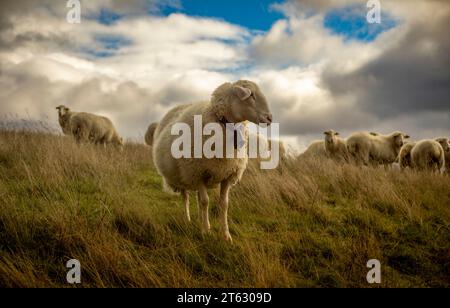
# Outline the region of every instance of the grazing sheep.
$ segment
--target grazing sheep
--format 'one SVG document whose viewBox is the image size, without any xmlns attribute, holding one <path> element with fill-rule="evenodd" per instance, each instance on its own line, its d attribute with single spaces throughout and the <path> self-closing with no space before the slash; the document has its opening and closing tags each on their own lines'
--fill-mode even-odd
<svg viewBox="0 0 450 308">
<path fill-rule="evenodd" d="M 62 105 L 55 108 L 58 110 L 58 120 L 64 134 L 73 136 L 77 142 L 91 142 L 97 144 L 102 144 L 106 146 L 108 144 L 114 144 L 119 146 L 123 146 L 123 139 L 118 134 L 112 123 L 108 118 L 84 112 L 74 112 Z"/>
<path fill-rule="evenodd" d="M 326 152 L 329 157 L 335 159 L 339 161 L 347 161 L 348 159 L 348 152 L 346 142 L 346 140 L 339 137 L 339 133 L 333 130 L 331 130 L 324 132 L 325 138 L 325 139 L 324 143 Z"/>
<path fill-rule="evenodd" d="M 154 134 L 157 128 L 158 124 L 159 123 L 152 123 L 148 128 L 145 135 L 145 142 L 147 145 L 152 146 L 153 144 Z"/>
<path fill-rule="evenodd" d="M 89 141 L 96 144 L 113 144 L 123 146 L 123 140 L 117 133 L 112 123 L 108 118 L 87 113 L 71 111 L 68 107 L 61 105 L 55 108 L 58 110 L 58 120 L 64 134 L 73 136 L 78 142 L 87 142 Z"/>
<path fill-rule="evenodd" d="M 70 123 L 69 121 L 70 129 L 72 134 L 75 138 L 77 142 L 91 142 L 97 144 L 102 144 L 106 146 L 108 144 L 113 144 L 119 146 L 123 146 L 123 140 L 118 134 L 113 124 L 109 119 L 105 117 L 83 112 L 79 112 L 73 114 L 70 118 Z"/>
<path fill-rule="evenodd" d="M 450 172 L 450 147 L 449 138 L 447 138 L 441 137 L 443 138 L 438 138 L 434 140 L 440 143 L 444 151 L 445 159 L 445 163 L 447 170 L 447 172 Z"/>
<path fill-rule="evenodd" d="M 406 142 L 402 147 L 397 158 L 400 169 L 404 169 L 408 167 L 412 169 L 411 152 L 416 143 L 414 142 Z"/>
<path fill-rule="evenodd" d="M 301 155 L 303 157 L 326 157 L 328 156 L 325 148 L 325 144 L 324 140 L 315 140 L 317 141 L 313 141 L 308 147 Z"/>
<path fill-rule="evenodd" d="M 404 140 L 410 137 L 400 132 L 394 132 L 388 135 L 383 135 L 379 134 L 375 135 L 365 132 L 359 132 L 351 135 L 347 140 L 347 148 L 350 155 L 355 161 L 358 164 L 368 165 L 369 163 L 378 164 L 384 164 L 386 165 L 394 163 L 404 143 Z"/>
<path fill-rule="evenodd" d="M 441 144 L 434 140 L 423 140 L 416 143 L 411 152 L 411 159 L 413 168 L 420 170 L 444 171 L 445 165 L 445 157 L 444 150 L 441 145 Z"/>
<path fill-rule="evenodd" d="M 202 154 L 201 158 L 185 158 L 175 159 L 171 153 L 172 144 L 179 137 L 171 134 L 173 123 L 186 123 L 191 129 L 191 133 L 194 126 L 194 116 L 201 115 L 203 127 L 210 123 L 217 123 L 225 137 L 226 123 L 241 123 L 245 121 L 249 121 L 257 124 L 262 123 L 270 124 L 273 120 L 265 97 L 257 85 L 251 81 L 241 81 L 233 83 L 226 83 L 220 86 L 213 92 L 210 102 L 204 102 L 180 106 L 170 111 L 159 124 L 155 134 L 153 150 L 154 163 L 158 172 L 163 178 L 166 186 L 175 191 L 180 191 L 184 199 L 187 218 L 189 219 L 189 191 L 197 191 L 199 207 L 201 213 L 200 217 L 202 233 L 207 233 L 210 229 L 208 213 L 209 200 L 208 189 L 220 186 L 219 210 L 220 208 L 221 235 L 227 241 L 233 241 L 229 232 L 227 216 L 228 210 L 228 197 L 231 186 L 238 182 L 247 166 L 248 157 L 244 152 L 244 158 L 236 158 L 238 148 L 234 149 L 234 158 L 206 158 Z M 209 136 L 202 136 L 203 145 Z"/>
</svg>

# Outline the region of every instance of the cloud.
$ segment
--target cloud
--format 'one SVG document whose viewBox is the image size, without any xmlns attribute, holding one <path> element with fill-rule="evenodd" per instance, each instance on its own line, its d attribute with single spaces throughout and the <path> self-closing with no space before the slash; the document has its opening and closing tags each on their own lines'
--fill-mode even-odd
<svg viewBox="0 0 450 308">
<path fill-rule="evenodd" d="M 0 37 L 5 43 L 0 51 L 0 98 L 2 102 L 0 109 L 1 114 L 17 114 L 24 117 L 32 116 L 37 119 L 50 119 L 51 123 L 56 123 L 55 105 L 66 104 L 74 109 L 97 113 L 111 117 L 117 125 L 120 132 L 127 137 L 137 137 L 145 132 L 146 127 L 150 122 L 158 120 L 172 105 L 207 99 L 214 88 L 232 78 L 225 70 L 237 67 L 242 58 L 239 51 L 248 34 L 246 30 L 228 23 L 207 18 L 199 19 L 177 14 L 166 17 L 156 16 L 134 16 L 122 19 L 111 25 L 105 25 L 93 20 L 84 21 L 78 25 L 71 25 L 48 10 L 40 16 L 16 15 L 14 21 Z M 97 56 L 105 51 L 110 52 L 109 56 Z M 41 26 L 36 28 L 38 21 Z"/>
<path fill-rule="evenodd" d="M 0 115 L 13 113 L 38 120 L 45 119 L 57 125 L 55 106 L 64 103 L 75 109 L 107 115 L 116 123 L 120 133 L 127 137 L 140 137 L 150 122 L 158 120 L 168 109 L 177 104 L 209 99 L 211 92 L 221 83 L 244 78 L 257 81 L 269 100 L 276 121 L 280 122 L 282 136 L 302 149 L 313 139 L 323 138 L 322 132 L 330 127 L 345 135 L 357 130 L 373 130 L 384 132 L 401 129 L 418 139 L 450 134 L 449 119 L 449 41 L 446 32 L 449 27 L 449 3 L 441 0 L 419 1 L 382 1 L 382 12 L 396 21 L 393 27 L 383 27 L 369 40 L 350 39 L 365 29 L 350 26 L 343 32 L 336 31 L 335 26 L 326 21 L 332 13 L 335 18 L 347 18 L 347 8 L 362 2 L 355 0 L 290 1 L 273 6 L 284 13 L 285 18 L 277 21 L 267 32 L 246 29 L 223 20 L 175 14 L 164 16 L 160 13 L 161 7 L 181 5 L 178 1 L 153 1 L 135 0 L 126 3 L 110 0 L 82 1 L 82 23 L 77 25 L 66 23 L 66 2 L 20 0 L 3 2 L 0 7 Z M 350 10 L 352 14 L 363 14 L 364 10 Z"/>
<path fill-rule="evenodd" d="M 391 118 L 405 114 L 416 115 L 423 111 L 450 112 L 450 106 L 448 99 L 450 95 L 450 44 L 447 31 L 450 26 L 450 10 L 448 5 L 441 8 L 441 13 L 428 21 L 420 20 L 410 22 L 405 28 L 403 35 L 397 38 L 394 44 L 384 49 L 381 54 L 352 72 L 341 72 L 331 67 L 325 70 L 322 78 L 325 86 L 330 90 L 335 97 L 351 94 L 358 98 L 360 108 L 381 118 Z"/>
<path fill-rule="evenodd" d="M 386 133 L 395 130 L 405 130 L 417 138 L 428 138 L 438 135 L 450 135 L 449 110 L 450 85 L 449 40 L 446 33 L 449 26 L 449 4 L 442 1 L 418 2 L 392 1 L 381 7 L 399 23 L 393 28 L 387 29 L 372 41 L 368 42 L 347 41 L 345 36 L 328 31 L 323 22 L 327 12 L 352 5 L 355 1 L 291 1 L 283 9 L 289 8 L 288 20 L 278 22 L 267 34 L 257 37 L 253 42 L 251 52 L 266 68 L 274 70 L 274 74 L 262 81 L 270 89 L 268 97 L 277 102 L 276 109 L 283 133 L 291 136 L 300 135 L 302 146 L 306 140 L 321 138 L 322 129 L 335 128 L 345 136 L 356 130 L 374 130 Z M 309 84 L 314 86 L 304 87 Z"/>
</svg>

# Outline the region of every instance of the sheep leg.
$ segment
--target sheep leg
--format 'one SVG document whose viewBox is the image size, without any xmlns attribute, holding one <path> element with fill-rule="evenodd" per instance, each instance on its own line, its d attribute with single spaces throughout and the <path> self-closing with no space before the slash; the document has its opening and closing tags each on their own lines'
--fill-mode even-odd
<svg viewBox="0 0 450 308">
<path fill-rule="evenodd" d="M 185 212 L 188 223 L 189 222 L 191 221 L 190 215 L 189 202 L 189 192 L 187 190 L 183 190 L 182 192 L 184 204 L 185 206 Z"/>
<path fill-rule="evenodd" d="M 207 234 L 210 230 L 209 216 L 208 212 L 209 200 L 207 189 L 205 186 L 201 186 L 198 191 L 198 194 L 200 203 L 200 207 L 201 215 L 200 214 L 201 220 L 201 224 L 202 234 Z"/>
<path fill-rule="evenodd" d="M 196 197 L 197 205 L 198 215 L 200 222 L 201 224 L 202 222 L 202 220 L 201 209 L 199 192 L 197 192 Z"/>
<path fill-rule="evenodd" d="M 220 208 L 220 230 L 225 241 L 227 241 L 232 242 L 232 238 L 229 232 L 228 219 L 227 220 L 228 213 L 229 197 L 229 193 L 231 186 L 231 182 L 227 180 L 226 180 L 221 183 L 220 192 L 219 208 Z"/>
</svg>

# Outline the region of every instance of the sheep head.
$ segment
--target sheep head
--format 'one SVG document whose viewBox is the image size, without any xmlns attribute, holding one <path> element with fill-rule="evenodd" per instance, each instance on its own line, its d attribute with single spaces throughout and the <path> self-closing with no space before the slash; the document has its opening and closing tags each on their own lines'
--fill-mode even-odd
<svg viewBox="0 0 450 308">
<path fill-rule="evenodd" d="M 69 108 L 64 106 L 65 105 L 61 105 L 57 107 L 56 106 L 56 110 L 58 110 L 58 114 L 61 118 L 63 116 L 71 110 Z"/>
<path fill-rule="evenodd" d="M 325 142 L 332 145 L 337 143 L 337 136 L 339 136 L 339 133 L 333 130 L 329 130 L 324 132 L 325 138 Z"/>
<path fill-rule="evenodd" d="M 443 147 L 444 152 L 450 152 L 450 148 L 449 139 L 447 138 L 438 138 L 434 140 L 437 141 L 440 145 L 441 143 L 442 149 Z"/>
<path fill-rule="evenodd" d="M 392 140 L 394 147 L 395 148 L 399 150 L 404 145 L 405 141 L 404 139 L 407 139 L 411 137 L 401 132 L 395 132 L 391 134 L 390 137 Z"/>
<path fill-rule="evenodd" d="M 238 123 L 248 121 L 258 124 L 263 123 L 268 124 L 272 124 L 272 116 L 266 99 L 264 95 L 257 85 L 253 82 L 245 80 L 241 80 L 234 83 L 225 83 L 217 88 L 212 95 L 211 102 L 218 118 L 224 118 L 231 123 Z"/>
</svg>

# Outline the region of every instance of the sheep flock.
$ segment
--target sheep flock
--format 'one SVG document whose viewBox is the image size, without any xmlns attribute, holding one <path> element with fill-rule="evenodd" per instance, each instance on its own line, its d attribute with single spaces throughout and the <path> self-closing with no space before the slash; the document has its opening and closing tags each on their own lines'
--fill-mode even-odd
<svg viewBox="0 0 450 308">
<path fill-rule="evenodd" d="M 196 193 L 201 229 L 203 234 L 209 233 L 210 227 L 208 210 L 209 204 L 208 189 L 220 188 L 219 201 L 220 235 L 223 240 L 231 242 L 232 238 L 228 229 L 228 216 L 229 193 L 232 187 L 238 183 L 244 175 L 249 160 L 248 143 L 250 134 L 247 127 L 248 123 L 271 125 L 273 119 L 269 104 L 262 91 L 256 83 L 244 79 L 236 82 L 222 84 L 213 92 L 209 101 L 179 105 L 168 111 L 159 121 L 150 124 L 143 139 L 150 149 L 156 169 L 163 180 L 163 189 L 175 193 L 180 193 L 183 198 L 186 218 L 190 222 L 189 193 Z M 354 164 L 358 166 L 375 166 L 396 167 L 401 170 L 409 169 L 442 173 L 448 172 L 450 164 L 450 146 L 448 138 L 442 137 L 411 142 L 408 135 L 398 130 L 386 135 L 373 132 L 356 132 L 343 139 L 337 131 L 327 129 L 323 134 L 323 139 L 313 141 L 305 151 L 296 158 L 311 157 L 318 159 L 333 159 L 339 164 Z M 207 157 L 203 155 L 199 157 L 173 157 L 173 146 L 177 138 L 173 133 L 175 123 L 183 123 L 186 128 L 194 130 L 196 125 L 194 119 L 201 115 L 203 127 L 214 125 L 222 135 L 217 139 L 221 152 L 226 152 L 225 146 L 227 142 L 228 123 L 241 123 L 240 136 L 245 141 L 241 144 L 236 143 L 236 133 L 234 137 L 233 157 Z M 59 123 L 64 134 L 73 137 L 76 142 L 99 144 L 104 146 L 113 145 L 122 148 L 123 142 L 110 119 L 89 113 L 71 111 L 67 106 L 57 106 Z M 276 146 L 283 158 L 289 155 L 281 141 L 268 139 L 263 136 L 257 136 L 259 146 L 264 148 L 263 152 L 271 152 Z M 195 152 L 193 139 L 188 150 L 191 153 Z M 208 142 L 208 136 L 201 136 L 202 145 Z"/>
</svg>

